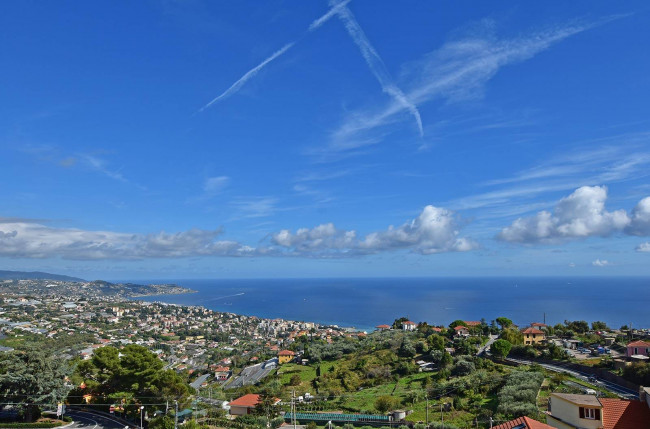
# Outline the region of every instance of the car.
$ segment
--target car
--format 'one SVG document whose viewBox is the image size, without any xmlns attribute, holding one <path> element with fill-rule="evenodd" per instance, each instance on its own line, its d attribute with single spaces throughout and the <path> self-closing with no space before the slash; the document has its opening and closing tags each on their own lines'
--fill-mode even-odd
<svg viewBox="0 0 650 429">
<path fill-rule="evenodd" d="M 589 381 L 593 383 L 597 382 L 598 380 L 596 376 L 594 375 L 590 375 L 588 378 Z"/>
</svg>

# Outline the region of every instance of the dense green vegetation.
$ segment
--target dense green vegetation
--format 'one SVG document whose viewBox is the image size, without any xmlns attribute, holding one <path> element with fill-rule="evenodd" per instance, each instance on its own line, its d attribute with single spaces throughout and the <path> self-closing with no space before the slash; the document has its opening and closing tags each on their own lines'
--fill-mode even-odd
<svg viewBox="0 0 650 429">
<path fill-rule="evenodd" d="M 130 344 L 119 350 L 109 346 L 97 349 L 91 359 L 79 362 L 71 379 L 75 386 L 69 398 L 71 402 L 107 404 L 112 403 L 124 407 L 126 414 L 135 412 L 139 403 L 161 403 L 177 401 L 183 406 L 188 400 L 191 390 L 186 380 L 173 370 L 163 370 L 163 362 L 153 353 L 141 346 Z"/>
<path fill-rule="evenodd" d="M 6 402 L 15 403 L 19 408 L 19 418 L 29 423 L 37 419 L 40 415 L 42 407 L 56 404 L 63 401 L 67 396 L 69 389 L 64 380 L 71 372 L 71 367 L 64 361 L 55 357 L 44 348 L 33 346 L 27 346 L 21 349 L 2 355 L 0 362 L 0 393 Z"/>
</svg>

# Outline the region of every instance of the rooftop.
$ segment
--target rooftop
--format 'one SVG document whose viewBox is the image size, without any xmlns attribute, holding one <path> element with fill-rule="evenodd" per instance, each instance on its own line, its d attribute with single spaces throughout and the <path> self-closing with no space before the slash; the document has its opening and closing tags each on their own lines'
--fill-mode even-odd
<svg viewBox="0 0 650 429">
<path fill-rule="evenodd" d="M 553 427 L 535 420 L 528 417 L 524 416 L 515 419 L 498 425 L 493 427 L 493 429 L 550 429 Z"/>
<path fill-rule="evenodd" d="M 574 394 L 552 393 L 550 397 L 555 396 L 565 400 L 572 403 L 579 405 L 583 405 L 595 407 L 601 407 L 601 403 L 599 401 L 596 396 L 592 395 Z"/>
<path fill-rule="evenodd" d="M 603 425 L 604 429 L 631 429 L 650 428 L 650 410 L 644 402 L 633 400 L 625 400 L 609 398 L 600 398 L 603 408 Z"/>
</svg>

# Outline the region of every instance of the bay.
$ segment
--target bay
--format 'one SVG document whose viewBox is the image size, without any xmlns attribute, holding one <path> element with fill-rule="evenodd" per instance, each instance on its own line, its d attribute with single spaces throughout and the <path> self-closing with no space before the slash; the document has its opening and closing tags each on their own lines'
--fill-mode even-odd
<svg viewBox="0 0 650 429">
<path fill-rule="evenodd" d="M 271 318 L 307 321 L 371 330 L 378 324 L 391 324 L 394 319 L 404 316 L 415 322 L 425 321 L 430 324 L 445 325 L 456 319 L 490 321 L 504 315 L 523 327 L 532 322 L 560 323 L 566 320 L 604 321 L 615 329 L 625 324 L 638 328 L 650 326 L 650 277 L 586 277 L 572 278 L 550 277 L 492 277 L 487 278 L 378 278 L 294 279 L 242 279 L 164 280 L 197 290 L 191 294 L 154 296 L 137 298 L 148 301 L 158 301 L 182 305 L 198 305 L 217 311 Z M 161 283 L 159 279 L 149 283 Z"/>
</svg>

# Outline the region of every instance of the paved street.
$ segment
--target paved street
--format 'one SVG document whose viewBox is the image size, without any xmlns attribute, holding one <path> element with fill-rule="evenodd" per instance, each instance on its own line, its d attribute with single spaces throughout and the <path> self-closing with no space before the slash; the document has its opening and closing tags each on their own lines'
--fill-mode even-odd
<svg viewBox="0 0 650 429">
<path fill-rule="evenodd" d="M 201 386 L 203 382 L 204 382 L 209 378 L 210 374 L 204 374 L 199 377 L 193 382 L 189 385 L 196 390 L 200 389 Z"/>
<path fill-rule="evenodd" d="M 638 392 L 619 385 L 617 384 L 602 380 L 598 380 L 596 384 L 621 397 L 631 399 L 638 399 Z M 556 372 L 563 372 L 585 381 L 588 382 L 589 374 L 570 369 L 559 364 L 558 365 L 542 363 L 537 363 L 539 365 L 548 370 Z M 523 364 L 531 364 L 536 363 L 528 360 L 511 358 L 507 358 L 507 360 Z"/>
<path fill-rule="evenodd" d="M 278 362 L 278 358 L 274 358 L 262 363 L 244 368 L 241 373 L 223 388 L 228 389 L 241 387 L 245 385 L 254 385 L 269 374 L 273 369 L 277 368 Z"/>
<path fill-rule="evenodd" d="M 477 353 L 477 357 L 482 355 L 486 352 L 489 351 L 491 344 L 498 339 L 498 335 L 494 335 L 490 335 L 490 337 L 488 341 L 484 346 L 480 347 Z"/>
<path fill-rule="evenodd" d="M 109 417 L 81 411 L 71 410 L 67 410 L 65 414 L 73 419 L 74 423 L 69 427 L 73 429 L 100 429 L 104 428 L 109 429 L 125 429 L 125 424 Z"/>
</svg>

